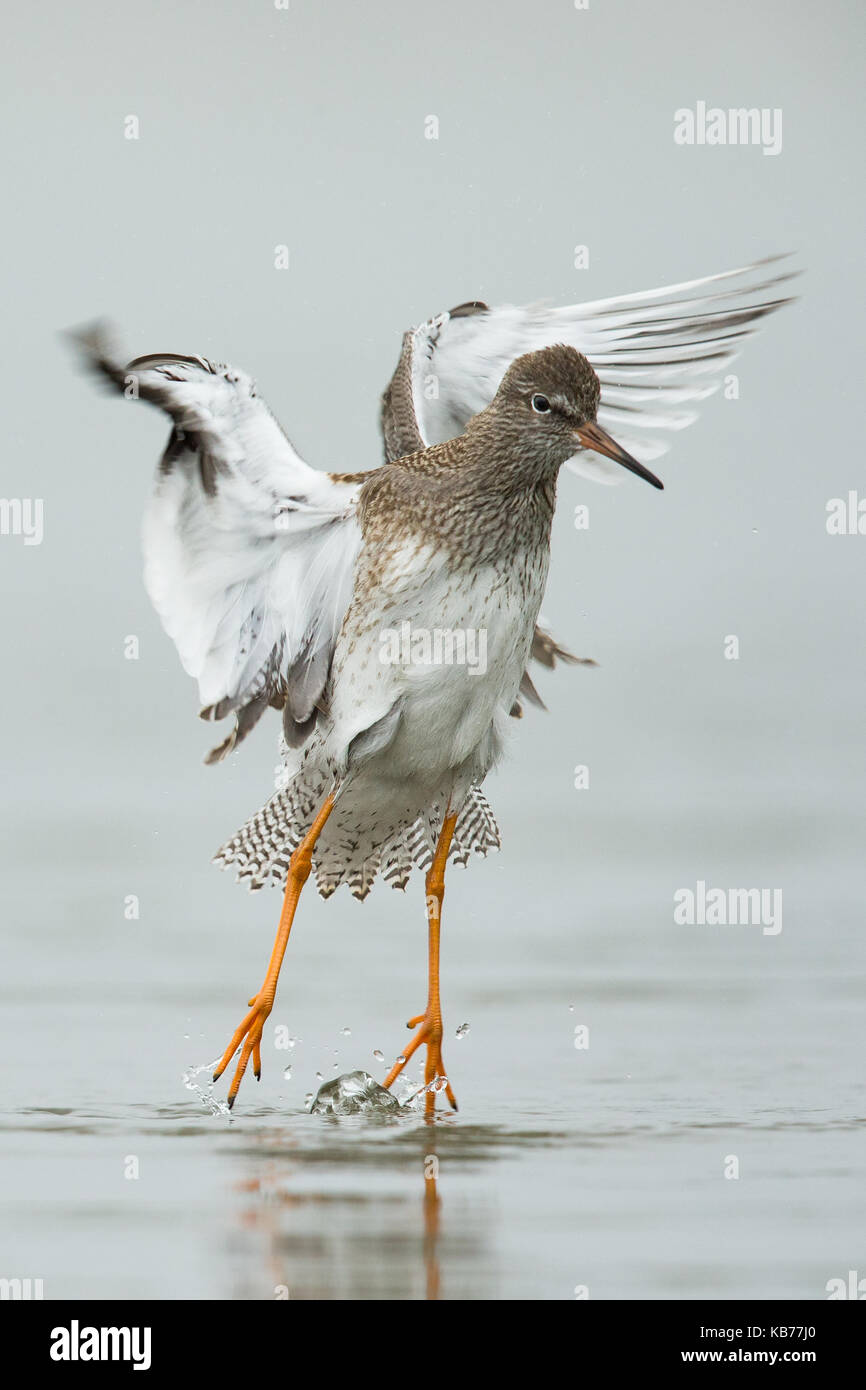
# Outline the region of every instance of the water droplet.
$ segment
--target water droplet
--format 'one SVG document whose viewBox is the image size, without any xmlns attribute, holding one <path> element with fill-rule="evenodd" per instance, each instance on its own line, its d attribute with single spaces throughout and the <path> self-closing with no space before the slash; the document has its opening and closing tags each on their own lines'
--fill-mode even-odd
<svg viewBox="0 0 866 1390">
<path fill-rule="evenodd" d="M 406 1061 L 406 1057 L 401 1054 L 396 1059 L 398 1065 L 403 1065 Z"/>
<path fill-rule="evenodd" d="M 346 1026 L 341 1029 L 341 1035 L 346 1037 L 351 1036 L 351 1032 L 350 1028 Z"/>
<path fill-rule="evenodd" d="M 284 1070 L 283 1075 L 283 1080 L 291 1080 L 292 1072 L 292 1066 L 288 1065 Z"/>
<path fill-rule="evenodd" d="M 470 1024 L 467 1022 L 463 1022 L 457 1029 L 455 1035 L 457 1039 L 461 1039 L 465 1037 L 470 1028 Z"/>
<path fill-rule="evenodd" d="M 316 1079 L 320 1082 L 323 1080 L 323 1074 L 319 1071 L 317 1071 L 315 1075 L 316 1075 Z"/>
<path fill-rule="evenodd" d="M 310 1092 L 305 1095 L 305 1105 L 308 1109 L 311 1106 L 314 1098 L 314 1093 Z"/>
<path fill-rule="evenodd" d="M 287 1040 L 288 1048 L 293 1049 L 298 1043 L 302 1041 L 301 1037 L 297 1037 L 290 1035 Z"/>
<path fill-rule="evenodd" d="M 382 1051 L 378 1049 L 374 1049 L 373 1054 L 372 1054 L 375 1059 L 380 1062 L 384 1061 L 384 1055 Z"/>
</svg>

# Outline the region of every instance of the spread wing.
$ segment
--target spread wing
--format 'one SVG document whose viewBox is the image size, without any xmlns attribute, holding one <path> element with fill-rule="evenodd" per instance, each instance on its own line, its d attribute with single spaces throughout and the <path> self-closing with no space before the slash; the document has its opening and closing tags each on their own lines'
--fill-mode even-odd
<svg viewBox="0 0 866 1390">
<path fill-rule="evenodd" d="M 560 308 L 538 306 L 490 308 L 480 301 L 469 301 L 405 333 L 398 366 L 382 398 L 381 423 L 387 461 L 459 435 L 471 418 L 489 404 L 511 362 L 519 355 L 558 343 L 571 345 L 587 356 L 601 381 L 599 420 L 629 452 L 647 463 L 668 451 L 674 434 L 697 419 L 701 403 L 719 389 L 731 364 L 767 316 L 792 300 L 777 291 L 795 274 L 770 269 L 786 257 L 773 257 L 746 267 L 650 291 Z M 605 483 L 621 482 L 624 470 L 599 455 L 584 450 L 567 465 L 578 474 Z M 543 628 L 535 629 L 531 658 L 550 668 L 558 659 L 578 662 Z M 532 704 L 542 704 L 527 672 L 520 691 Z M 511 714 L 523 713 L 518 700 Z"/>
<path fill-rule="evenodd" d="M 702 402 L 719 389 L 732 362 L 766 317 L 792 300 L 778 291 L 795 273 L 778 271 L 779 256 L 746 267 L 650 291 L 560 308 L 538 306 L 489 308 L 476 300 L 436 317 L 405 335 L 400 362 L 383 399 L 382 420 L 387 449 L 416 431 L 412 449 L 434 444 L 461 433 L 470 418 L 489 405 L 507 368 L 517 356 L 557 343 L 569 344 L 587 356 L 602 383 L 599 421 L 640 461 L 650 462 L 668 451 L 674 434 L 696 420 Z M 568 465 L 576 472 L 604 483 L 624 478 L 623 469 L 593 453 L 583 452 Z"/>
<path fill-rule="evenodd" d="M 173 421 L 144 520 L 145 587 L 188 673 L 197 680 L 204 719 L 235 715 L 234 729 L 206 760 L 215 763 L 239 744 L 270 705 L 283 710 L 285 738 L 296 747 L 310 733 L 325 692 L 334 646 L 350 599 L 360 534 L 354 511 L 359 483 L 339 480 L 309 467 L 298 455 L 245 373 L 203 358 L 160 353 L 123 364 L 103 327 L 98 324 L 73 335 L 90 366 L 123 395 L 159 405 Z"/>
</svg>

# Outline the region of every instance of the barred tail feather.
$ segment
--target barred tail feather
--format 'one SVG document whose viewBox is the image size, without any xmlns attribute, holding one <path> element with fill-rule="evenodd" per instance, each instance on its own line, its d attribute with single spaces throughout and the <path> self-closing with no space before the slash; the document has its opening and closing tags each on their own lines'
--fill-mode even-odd
<svg viewBox="0 0 866 1390">
<path fill-rule="evenodd" d="M 223 869 L 233 865 L 237 868 L 236 881 L 256 891 L 268 882 L 285 882 L 291 855 L 311 825 L 327 793 L 324 776 L 318 784 L 307 777 L 294 779 L 279 791 L 252 817 L 223 844 L 214 856 L 212 862 Z"/>
<path fill-rule="evenodd" d="M 392 887 L 405 889 L 413 868 L 430 868 L 444 808 L 435 804 L 428 809 L 407 808 L 403 818 L 372 824 L 368 830 L 358 832 L 357 810 L 340 798 L 322 833 L 313 855 L 318 891 L 326 899 L 344 882 L 359 901 L 367 896 L 379 872 Z M 212 862 L 221 867 L 235 866 L 238 882 L 246 882 L 252 891 L 270 883 L 285 884 L 292 853 L 308 830 L 329 789 L 324 775 L 319 779 L 308 769 L 293 779 L 219 849 Z M 458 815 L 449 858 L 464 867 L 473 852 L 482 856 L 500 847 L 500 834 L 493 812 L 480 786 L 472 785 Z M 348 788 L 345 800 L 351 800 Z"/>
</svg>

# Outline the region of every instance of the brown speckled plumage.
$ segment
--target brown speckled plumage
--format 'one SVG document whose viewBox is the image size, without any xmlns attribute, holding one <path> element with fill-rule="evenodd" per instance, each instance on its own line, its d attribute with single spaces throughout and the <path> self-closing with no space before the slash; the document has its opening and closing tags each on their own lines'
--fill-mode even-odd
<svg viewBox="0 0 866 1390">
<path fill-rule="evenodd" d="M 420 350 L 414 332 L 404 333 L 400 357 L 394 373 L 382 397 L 380 422 L 384 445 L 386 463 L 392 463 L 424 450 L 413 394 L 413 372 L 414 354 Z M 594 659 L 576 657 L 540 626 L 535 628 L 530 653 L 531 659 L 551 670 L 559 659 L 566 663 L 594 666 Z M 463 302 L 448 312 L 448 321 L 489 313 L 488 306 L 481 300 Z M 364 482 L 366 474 L 335 474 L 335 480 L 343 482 Z M 517 718 L 522 716 L 522 704 L 516 700 L 510 713 Z M 436 343 L 434 328 L 427 348 Z M 525 680 L 532 686 L 531 679 L 527 670 Z"/>
<path fill-rule="evenodd" d="M 453 854 L 462 860 L 473 847 L 483 854 L 499 840 L 487 802 L 478 799 L 480 784 L 500 750 L 497 717 L 514 713 L 520 695 L 534 703 L 542 703 L 526 671 L 548 567 L 550 534 L 559 468 L 580 447 L 576 432 L 594 419 L 599 385 L 587 361 L 571 347 L 557 346 L 519 359 L 507 374 L 493 402 L 458 437 L 387 464 L 364 477 L 356 506 L 361 538 L 351 594 L 323 701 L 326 711 L 287 786 L 219 852 L 218 862 L 235 865 L 253 887 L 281 874 L 329 785 L 342 786 L 340 797 L 313 854 L 321 893 L 327 895 L 344 880 L 358 897 L 365 896 L 380 868 L 397 887 L 404 883 L 412 864 L 428 862 L 444 805 L 469 806 L 468 822 L 458 822 Z M 417 687 L 383 671 L 377 653 L 382 631 L 405 620 L 428 629 L 459 627 L 480 615 L 490 639 L 490 672 L 473 686 L 459 676 L 442 674 L 435 710 L 442 726 L 434 732 L 410 714 Z M 456 734 L 466 698 L 480 732 L 465 750 Z M 560 649 L 548 639 L 543 655 L 552 663 Z M 550 408 L 541 413 L 533 403 L 543 399 Z M 475 842 L 468 838 L 467 825 L 478 831 Z"/>
</svg>

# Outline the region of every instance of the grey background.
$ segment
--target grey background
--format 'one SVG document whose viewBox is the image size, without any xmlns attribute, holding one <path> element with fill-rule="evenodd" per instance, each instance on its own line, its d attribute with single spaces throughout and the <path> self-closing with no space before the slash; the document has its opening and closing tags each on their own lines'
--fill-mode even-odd
<svg viewBox="0 0 866 1390">
<path fill-rule="evenodd" d="M 864 538 L 826 535 L 825 502 L 865 483 L 856 403 L 862 384 L 862 7 L 771 3 L 533 3 L 235 4 L 18 5 L 6 18 L 2 495 L 45 499 L 44 544 L 0 537 L 4 644 L 2 1276 L 44 1278 L 46 1296 L 270 1297 L 279 1283 L 306 1298 L 569 1298 L 580 1283 L 595 1297 L 825 1297 L 825 1281 L 865 1267 L 862 1168 Z M 663 495 L 630 480 L 614 491 L 563 476 L 545 615 L 563 641 L 603 664 L 539 680 L 550 714 L 527 713 L 507 765 L 487 786 L 504 831 L 504 854 L 451 876 L 444 928 L 445 1053 L 462 1111 L 436 1127 L 331 1125 L 302 1112 L 316 1079 L 394 1056 L 424 995 L 422 890 L 302 903 L 273 1017 L 303 1039 L 290 1056 L 267 1047 L 261 1089 L 246 1081 L 233 1124 L 206 1112 L 180 1078 L 220 1052 L 265 967 L 279 896 L 248 897 L 208 865 L 209 854 L 270 790 L 276 729 L 261 728 L 229 766 L 202 767 L 213 730 L 195 724 L 196 697 L 140 585 L 139 518 L 167 429 L 155 412 L 102 398 L 76 370 L 57 330 L 106 313 L 121 326 L 130 351 L 201 352 L 248 368 L 304 457 L 325 469 L 357 469 L 378 463 L 377 408 L 405 327 L 462 300 L 569 303 L 710 273 L 780 250 L 797 251 L 802 302 L 772 320 L 739 361 L 740 400 L 713 399 L 660 465 Z M 674 927 L 672 894 L 696 882 L 784 889 L 784 931 Z M 673 145 L 673 110 L 696 103 L 783 108 L 783 152 Z M 439 1235 L 423 1244 L 423 1157 L 441 1157 Z M 572 790 L 574 764 L 590 764 L 591 790 Z M 575 503 L 590 504 L 591 531 L 572 529 Z M 576 1022 L 591 1026 L 589 1052 L 572 1047 Z M 574 244 L 590 246 L 590 270 L 573 269 Z M 124 920 L 123 898 L 140 896 L 140 921 Z M 272 268 L 278 243 L 290 246 L 289 272 Z M 126 635 L 140 637 L 140 661 L 123 660 Z M 721 654 L 728 633 L 741 639 L 738 663 Z M 139 1156 L 141 1178 L 124 1181 L 125 1156 Z M 740 1157 L 739 1182 L 721 1176 L 729 1154 Z M 440 140 L 424 140 L 426 115 L 439 116 Z M 137 143 L 122 135 L 127 114 L 142 123 Z"/>
</svg>

